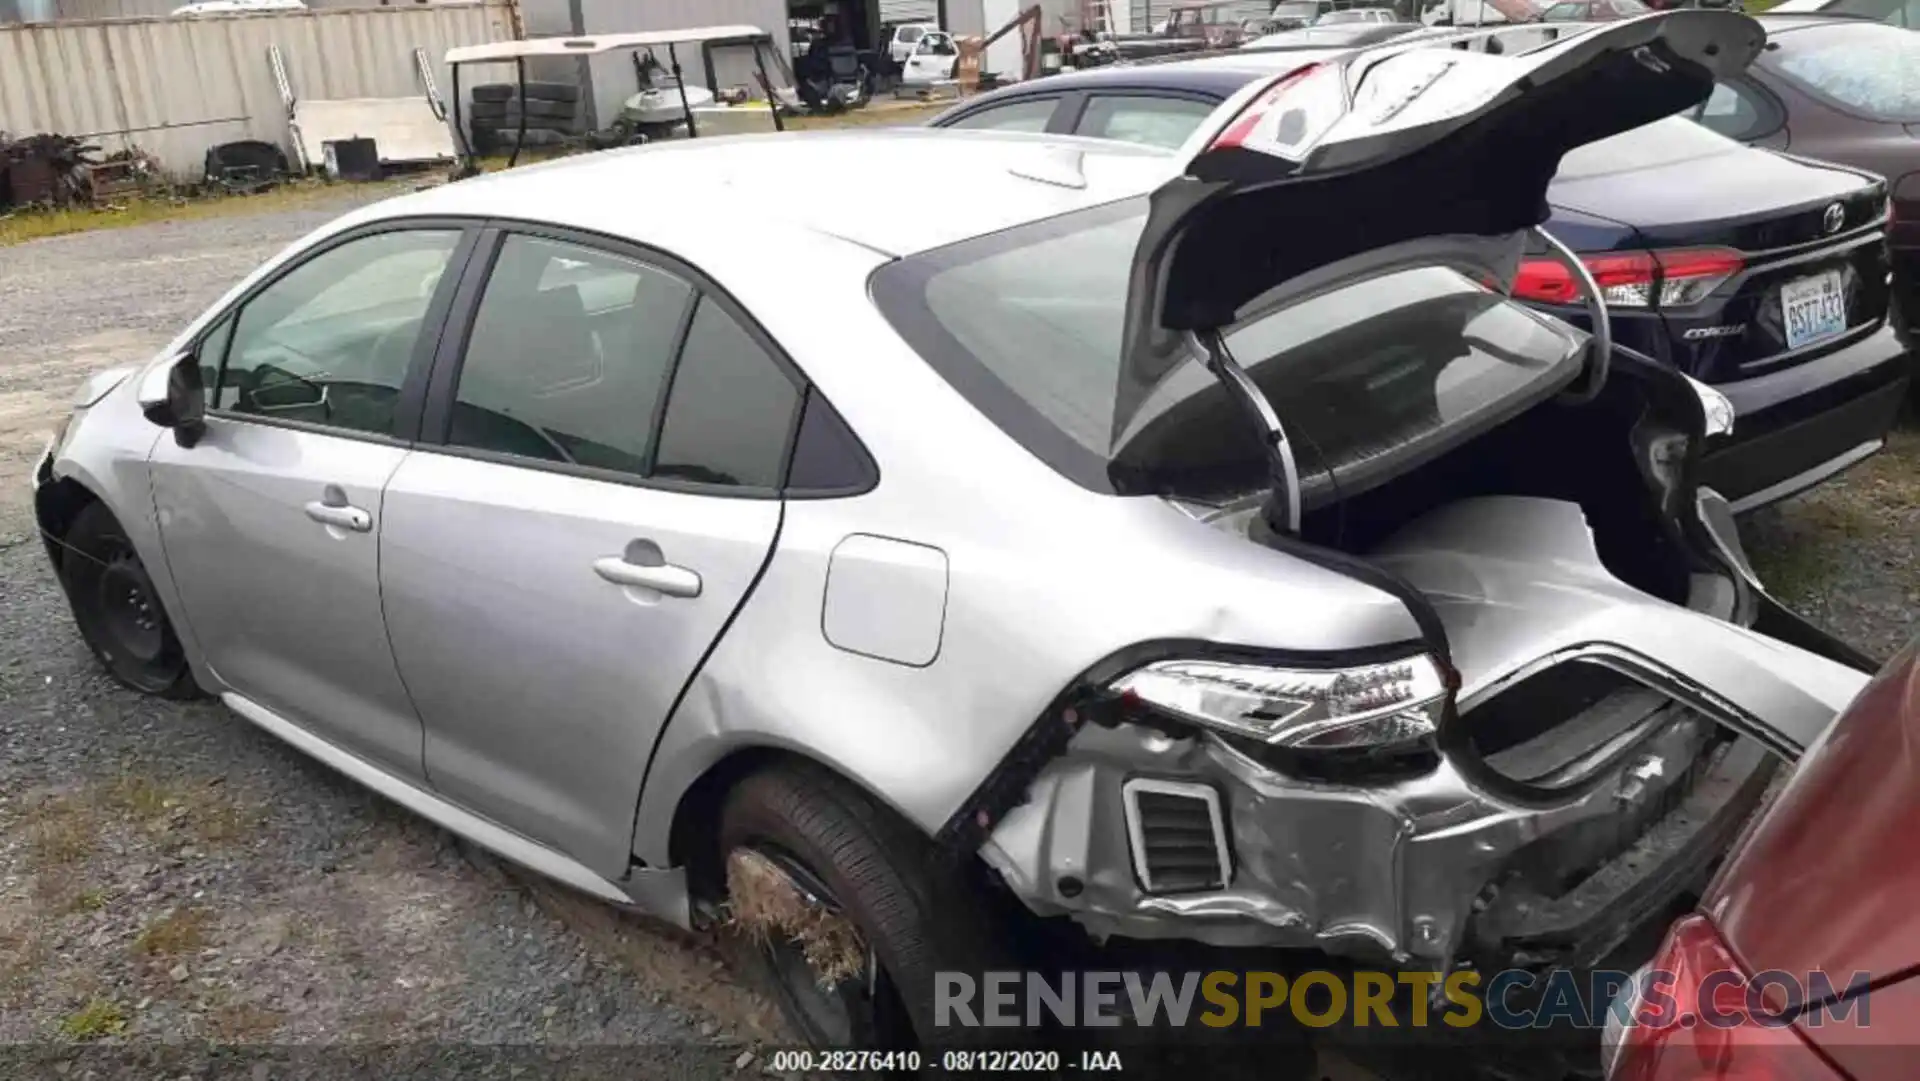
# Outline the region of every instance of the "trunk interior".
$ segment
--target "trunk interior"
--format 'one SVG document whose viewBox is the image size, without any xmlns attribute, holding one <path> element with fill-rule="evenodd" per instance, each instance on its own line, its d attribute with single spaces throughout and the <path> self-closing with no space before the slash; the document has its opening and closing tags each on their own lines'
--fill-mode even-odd
<svg viewBox="0 0 1920 1081">
<path fill-rule="evenodd" d="M 1479 496 L 1512 495 L 1556 499 L 1581 505 L 1603 562 L 1616 577 L 1648 594 L 1679 604 L 1686 604 L 1694 565 L 1643 465 L 1655 437 L 1682 433 L 1688 425 L 1648 403 L 1672 394 L 1674 377 L 1650 363 L 1617 362 L 1599 398 L 1578 406 L 1549 401 L 1410 471 L 1358 494 L 1332 500 L 1305 515 L 1303 540 L 1361 557 L 1401 528 L 1441 505 Z"/>
</svg>

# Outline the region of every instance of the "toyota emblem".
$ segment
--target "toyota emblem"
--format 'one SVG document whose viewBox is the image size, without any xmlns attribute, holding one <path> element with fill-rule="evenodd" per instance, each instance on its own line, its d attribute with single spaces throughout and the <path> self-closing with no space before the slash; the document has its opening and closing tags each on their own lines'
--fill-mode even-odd
<svg viewBox="0 0 1920 1081">
<path fill-rule="evenodd" d="M 1838 232 L 1843 226 L 1845 222 L 1845 209 L 1840 203 L 1833 203 L 1826 208 L 1823 215 L 1822 223 L 1824 232 L 1830 234 Z"/>
</svg>

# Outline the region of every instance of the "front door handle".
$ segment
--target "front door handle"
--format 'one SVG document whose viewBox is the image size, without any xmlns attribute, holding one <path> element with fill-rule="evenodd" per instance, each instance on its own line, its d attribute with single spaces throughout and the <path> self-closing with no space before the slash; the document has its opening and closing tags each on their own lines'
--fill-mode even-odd
<svg viewBox="0 0 1920 1081">
<path fill-rule="evenodd" d="M 678 598 L 696 598 L 702 593 L 702 580 L 699 574 L 691 569 L 667 563 L 658 545 L 652 541 L 640 539 L 630 543 L 623 555 L 603 557 L 594 562 L 593 569 L 604 580 L 625 587 L 635 587 Z"/>
<path fill-rule="evenodd" d="M 646 566 L 634 564 L 620 557 L 607 557 L 594 561 L 594 571 L 604 579 L 618 585 L 650 589 L 665 595 L 681 598 L 697 598 L 702 592 L 702 580 L 696 572 L 683 567 L 671 565 Z"/>
<path fill-rule="evenodd" d="M 312 520 L 330 526 L 354 532 L 369 532 L 373 523 L 372 515 L 366 510 L 349 505 L 339 505 L 322 501 L 314 501 L 306 504 L 304 508 L 306 515 Z"/>
</svg>

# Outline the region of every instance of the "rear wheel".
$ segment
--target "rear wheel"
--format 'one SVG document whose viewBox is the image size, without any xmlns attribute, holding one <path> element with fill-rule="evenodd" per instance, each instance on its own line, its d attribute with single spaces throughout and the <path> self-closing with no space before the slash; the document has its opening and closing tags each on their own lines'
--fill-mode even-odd
<svg viewBox="0 0 1920 1081">
<path fill-rule="evenodd" d="M 771 768 L 747 778 L 732 791 L 722 812 L 719 850 L 726 871 L 730 925 L 746 963 L 779 1003 L 790 1024 L 815 1046 L 907 1049 L 974 1042 L 987 1038 L 981 1030 L 935 1026 L 936 974 L 962 971 L 978 982 L 983 971 L 1012 969 L 1005 957 L 1005 937 L 989 914 L 984 891 L 959 862 L 947 858 L 916 828 L 824 768 L 795 764 Z M 1005 1044 L 1007 1031 L 992 1030 Z"/>
<path fill-rule="evenodd" d="M 123 528 L 104 504 L 93 502 L 82 508 L 66 531 L 62 565 L 63 582 L 83 638 L 112 676 L 133 690 L 173 699 L 193 698 L 200 693 L 151 578 Z"/>
</svg>

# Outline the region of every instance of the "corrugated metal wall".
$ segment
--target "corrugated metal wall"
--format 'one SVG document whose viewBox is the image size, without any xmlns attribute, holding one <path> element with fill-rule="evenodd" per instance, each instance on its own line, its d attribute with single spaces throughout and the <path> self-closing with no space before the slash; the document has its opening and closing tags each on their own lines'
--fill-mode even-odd
<svg viewBox="0 0 1920 1081">
<path fill-rule="evenodd" d="M 391 97 L 420 94 L 411 51 L 422 46 L 437 61 L 449 47 L 511 38 L 511 15 L 506 4 L 476 2 L 400 9 L 311 11 L 282 14 L 53 24 L 0 27 L 0 130 L 94 136 L 109 151 L 133 144 L 159 157 L 164 170 L 184 177 L 198 176 L 208 146 L 243 138 L 270 140 L 291 151 L 284 108 L 269 67 L 268 46 L 280 46 L 296 94 L 306 98 Z M 437 63 L 436 77 L 443 95 L 451 87 L 447 67 Z"/>
<path fill-rule="evenodd" d="M 165 17 L 191 0 L 46 0 L 52 11 L 50 18 L 62 21 L 90 21 L 103 19 Z M 303 0 L 309 9 L 363 8 L 427 6 L 428 0 Z"/>
</svg>

